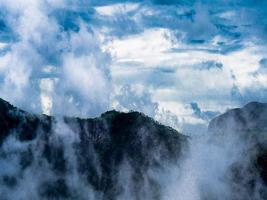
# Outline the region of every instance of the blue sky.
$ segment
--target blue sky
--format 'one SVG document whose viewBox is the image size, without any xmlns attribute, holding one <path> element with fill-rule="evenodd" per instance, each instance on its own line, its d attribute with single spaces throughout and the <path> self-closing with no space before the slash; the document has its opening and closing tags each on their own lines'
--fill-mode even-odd
<svg viewBox="0 0 267 200">
<path fill-rule="evenodd" d="M 162 122 L 185 132 L 203 131 L 211 118 L 230 108 L 241 106 L 251 101 L 267 102 L 267 55 L 266 51 L 267 35 L 267 1 L 260 0 L 232 1 L 191 1 L 187 0 L 153 1 L 110 1 L 32 0 L 24 0 L 10 1 L 0 0 L 0 97 L 6 99 L 16 105 L 33 112 L 60 115 L 66 115 L 86 117 L 97 116 L 106 110 L 115 109 L 124 111 L 138 110 Z"/>
</svg>

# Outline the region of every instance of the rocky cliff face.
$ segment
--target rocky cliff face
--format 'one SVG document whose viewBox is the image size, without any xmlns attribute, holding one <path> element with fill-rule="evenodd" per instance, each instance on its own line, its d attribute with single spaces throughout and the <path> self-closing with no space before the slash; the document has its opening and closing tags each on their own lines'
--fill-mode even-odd
<svg viewBox="0 0 267 200">
<path fill-rule="evenodd" d="M 174 165 L 179 165 L 179 161 L 183 156 L 187 148 L 188 138 L 169 127 L 161 125 L 150 118 L 138 112 L 122 113 L 114 111 L 109 111 L 96 118 L 91 119 L 69 118 L 71 117 L 58 118 L 42 115 L 33 115 L 19 109 L 0 99 L 0 182 L 1 186 L 0 191 L 1 199 L 118 199 L 127 193 L 131 194 L 132 199 L 161 199 L 161 185 L 154 174 L 164 174 L 165 166 Z"/>
<path fill-rule="evenodd" d="M 256 183 L 259 180 L 266 185 L 267 183 L 267 104 L 265 103 L 251 102 L 242 108 L 232 109 L 221 115 L 212 120 L 209 125 L 209 132 L 214 135 L 213 139 L 218 140 L 222 140 L 226 139 L 229 143 L 230 138 L 235 138 L 239 143 L 243 143 L 243 150 L 241 153 L 250 160 L 240 160 L 232 166 L 233 180 L 233 184 L 237 184 L 244 183 L 243 187 L 247 187 L 251 191 L 258 189 Z M 267 198 L 267 193 L 266 189 L 260 192 L 263 197 Z"/>
</svg>

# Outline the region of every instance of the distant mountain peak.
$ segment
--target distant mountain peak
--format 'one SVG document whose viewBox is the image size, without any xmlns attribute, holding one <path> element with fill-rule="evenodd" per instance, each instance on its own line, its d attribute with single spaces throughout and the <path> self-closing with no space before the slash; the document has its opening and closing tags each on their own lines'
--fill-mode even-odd
<svg viewBox="0 0 267 200">
<path fill-rule="evenodd" d="M 249 155 L 252 154 L 251 159 L 251 168 L 250 170 L 256 173 L 259 171 L 262 179 L 267 183 L 267 103 L 254 102 L 250 102 L 242 108 L 237 108 L 229 110 L 225 113 L 215 118 L 210 122 L 209 127 L 209 131 L 215 139 L 217 136 L 226 137 L 228 140 L 233 139 L 238 139 L 238 142 L 246 144 L 247 151 L 245 154 Z"/>
</svg>

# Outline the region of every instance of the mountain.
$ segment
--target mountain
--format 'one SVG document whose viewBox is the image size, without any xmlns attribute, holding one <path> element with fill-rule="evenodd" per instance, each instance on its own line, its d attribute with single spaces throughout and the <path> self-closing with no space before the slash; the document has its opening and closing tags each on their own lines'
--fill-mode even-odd
<svg viewBox="0 0 267 200">
<path fill-rule="evenodd" d="M 136 200 L 143 199 L 147 200 L 176 199 L 182 197 L 186 199 L 208 199 L 255 200 L 267 198 L 267 104 L 255 102 L 250 103 L 241 108 L 232 109 L 210 121 L 208 129 L 208 142 L 185 136 L 170 127 L 165 126 L 138 112 L 132 112 L 126 113 L 114 111 L 105 112 L 99 117 L 86 119 L 71 117 L 57 117 L 32 114 L 17 108 L 0 98 L 0 200 L 36 199 L 121 200 L 127 199 Z"/>
<path fill-rule="evenodd" d="M 230 142 L 230 140 L 234 140 L 238 141 L 231 147 L 237 149 L 242 143 L 242 150 L 239 155 L 241 159 L 232 166 L 232 171 L 235 177 L 233 182 L 239 184 L 242 182 L 244 183 L 244 187 L 248 187 L 252 190 L 258 189 L 256 183 L 258 179 L 266 185 L 267 183 L 267 103 L 251 102 L 246 105 L 242 108 L 238 108 L 229 110 L 225 113 L 213 119 L 210 123 L 208 128 L 210 133 L 213 134 L 213 139 L 221 141 Z M 267 198 L 267 192 L 265 187 L 266 190 L 260 191 L 261 195 Z"/>
<path fill-rule="evenodd" d="M 267 103 L 251 102 L 246 105 L 242 108 L 237 108 L 228 110 L 227 112 L 217 117 L 212 120 L 211 121 L 209 125 L 209 131 L 211 132 L 222 133 L 230 132 L 231 133 L 236 132 L 236 134 L 254 134 L 258 133 L 259 134 L 263 134 L 267 132 Z M 254 136 L 258 136 L 260 135 L 256 135 Z"/>
<path fill-rule="evenodd" d="M 161 185 L 157 177 L 150 175 L 155 173 L 159 176 L 165 173 L 165 166 L 178 165 L 188 147 L 188 138 L 171 128 L 160 124 L 148 117 L 138 112 L 125 113 L 114 111 L 109 111 L 96 118 L 85 119 L 70 117 L 57 118 L 52 116 L 31 114 L 15 107 L 0 98 L 0 168 L 0 195 L 1 199 L 116 199 L 130 192 L 133 199 L 161 199 Z"/>
</svg>

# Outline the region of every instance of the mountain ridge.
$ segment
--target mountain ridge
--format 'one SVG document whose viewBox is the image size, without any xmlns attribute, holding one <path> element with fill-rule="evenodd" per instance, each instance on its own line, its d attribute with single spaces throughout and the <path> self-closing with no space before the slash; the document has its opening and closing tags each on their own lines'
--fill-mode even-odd
<svg viewBox="0 0 267 200">
<path fill-rule="evenodd" d="M 5 190 L 12 191 L 12 189 L 23 187 L 20 183 L 22 182 L 26 172 L 48 173 L 51 178 L 47 180 L 47 178 L 34 179 L 38 199 L 87 199 L 90 190 L 95 191 L 96 199 L 116 199 L 125 192 L 118 176 L 124 170 L 121 170 L 128 162 L 131 167 L 132 177 L 129 177 L 129 181 L 134 185 L 132 193 L 135 199 L 140 199 L 142 195 L 142 187 L 145 183 L 151 192 L 147 198 L 156 199 L 160 199 L 160 183 L 154 178 L 149 176 L 148 171 L 157 171 L 158 174 L 164 173 L 164 166 L 175 165 L 179 165 L 179 162 L 183 157 L 188 147 L 188 137 L 181 134 L 170 127 L 165 126 L 144 115 L 137 112 L 124 113 L 115 111 L 110 111 L 103 113 L 100 117 L 87 119 L 70 117 L 57 118 L 45 115 L 35 115 L 19 109 L 13 106 L 4 100 L 0 100 L 0 162 L 7 164 L 11 160 L 7 158 L 11 157 L 18 161 L 14 164 L 19 168 L 13 173 L 0 171 L 0 182 Z M 79 185 L 84 185 L 85 190 L 84 194 L 79 194 Z M 78 181 L 78 185 L 68 181 L 70 176 Z M 0 190 L 0 196 L 6 196 L 7 200 L 10 194 L 1 194 Z"/>
<path fill-rule="evenodd" d="M 158 177 L 163 177 L 172 168 L 180 169 L 186 160 L 190 162 L 193 138 L 184 135 L 169 126 L 165 126 L 141 113 L 133 111 L 126 113 L 113 110 L 102 113 L 99 117 L 93 118 L 65 117 L 56 117 L 45 115 L 37 115 L 29 113 L 14 106 L 4 100 L 0 99 L 0 165 L 9 166 L 0 170 L 0 197 L 4 199 L 15 199 L 19 197 L 11 195 L 25 190 L 29 183 L 27 180 L 30 176 L 34 186 L 33 194 L 21 199 L 77 199 L 81 200 L 92 199 L 114 200 L 130 194 L 132 199 L 164 200 L 162 191 L 165 186 Z M 235 153 L 236 144 L 243 143 L 240 153 L 245 155 L 243 159 L 234 161 L 221 176 L 229 181 L 230 193 L 234 199 L 251 199 L 251 195 L 256 193 L 259 177 L 267 186 L 267 103 L 251 102 L 243 107 L 229 110 L 225 113 L 214 118 L 209 125 L 210 141 L 202 144 L 203 149 L 211 143 L 219 146 L 237 140 L 230 148 L 230 152 Z M 267 197 L 265 190 L 261 189 L 260 196 Z M 122 180 L 127 180 L 127 188 Z M 217 157 L 213 162 L 221 161 Z M 16 167 L 14 171 L 8 169 Z M 204 190 L 203 196 L 207 195 Z"/>
</svg>

